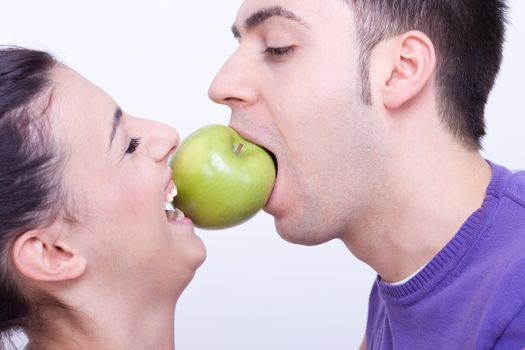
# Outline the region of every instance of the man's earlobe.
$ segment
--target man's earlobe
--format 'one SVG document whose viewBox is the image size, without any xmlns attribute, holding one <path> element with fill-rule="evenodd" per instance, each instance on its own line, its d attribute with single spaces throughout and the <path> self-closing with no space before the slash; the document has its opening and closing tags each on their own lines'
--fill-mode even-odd
<svg viewBox="0 0 525 350">
<path fill-rule="evenodd" d="M 87 264 L 85 258 L 76 252 L 75 252 L 63 242 L 59 241 L 56 236 L 47 232 L 43 229 L 29 231 L 20 236 L 14 243 L 12 253 L 13 261 L 18 271 L 27 278 L 37 281 L 64 281 L 78 278 L 84 273 Z"/>
<path fill-rule="evenodd" d="M 410 31 L 397 38 L 393 39 L 390 46 L 392 54 L 390 58 L 391 66 L 390 64 L 389 74 L 384 81 L 382 92 L 384 106 L 388 109 L 393 110 L 401 107 L 414 98 L 423 90 L 429 81 L 436 67 L 436 60 L 434 47 L 430 39 L 423 33 L 419 31 Z"/>
</svg>

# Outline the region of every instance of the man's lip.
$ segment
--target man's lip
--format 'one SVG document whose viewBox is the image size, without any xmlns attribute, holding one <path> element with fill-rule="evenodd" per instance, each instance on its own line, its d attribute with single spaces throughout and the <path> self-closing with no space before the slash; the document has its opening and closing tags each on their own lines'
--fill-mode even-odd
<svg viewBox="0 0 525 350">
<path fill-rule="evenodd" d="M 272 215 L 275 209 L 276 203 L 273 202 L 275 201 L 274 194 L 280 181 L 279 170 L 279 158 L 278 156 L 267 143 L 266 143 L 255 135 L 249 131 L 241 129 L 243 128 L 230 123 L 230 127 L 232 128 L 244 138 L 259 145 L 267 150 L 271 156 L 274 163 L 276 172 L 276 176 L 275 180 L 274 187 L 268 201 L 265 206 L 264 211 Z"/>
<path fill-rule="evenodd" d="M 277 208 L 277 199 L 276 197 L 280 187 L 280 183 L 282 180 L 282 176 L 278 176 L 278 174 L 276 174 L 276 176 L 273 188 L 269 198 L 263 209 L 265 212 L 273 216 L 276 214 Z"/>
<path fill-rule="evenodd" d="M 249 141 L 265 147 L 262 140 L 261 140 L 255 135 L 251 134 L 250 132 L 239 127 L 233 124 L 230 124 L 229 127 L 230 127 L 234 130 L 241 136 Z"/>
<path fill-rule="evenodd" d="M 244 130 L 241 128 L 236 126 L 232 123 L 230 123 L 230 127 L 233 129 L 240 135 L 244 138 L 264 148 L 268 152 L 271 157 L 274 164 L 275 169 L 276 173 L 276 178 L 279 170 L 279 157 L 270 146 L 266 142 L 249 131 Z"/>
<path fill-rule="evenodd" d="M 237 126 L 232 123 L 228 126 L 235 130 L 238 134 L 249 141 L 254 143 L 262 147 L 269 152 L 272 156 L 273 157 L 275 157 L 274 161 L 277 162 L 278 160 L 277 154 L 274 151 L 270 145 L 269 145 L 263 140 L 249 131 Z"/>
</svg>

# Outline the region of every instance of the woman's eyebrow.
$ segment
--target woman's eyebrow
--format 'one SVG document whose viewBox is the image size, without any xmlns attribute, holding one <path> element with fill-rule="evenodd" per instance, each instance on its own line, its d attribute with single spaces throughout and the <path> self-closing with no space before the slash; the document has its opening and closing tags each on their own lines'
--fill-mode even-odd
<svg viewBox="0 0 525 350">
<path fill-rule="evenodd" d="M 122 116 L 122 110 L 118 105 L 115 110 L 112 125 L 112 129 L 111 131 L 109 145 L 108 150 L 110 149 L 121 120 Z"/>
</svg>

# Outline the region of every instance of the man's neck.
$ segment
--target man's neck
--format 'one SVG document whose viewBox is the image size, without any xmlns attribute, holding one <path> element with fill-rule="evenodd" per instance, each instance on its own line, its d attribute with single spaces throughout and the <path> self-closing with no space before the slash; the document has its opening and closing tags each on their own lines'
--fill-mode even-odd
<svg viewBox="0 0 525 350">
<path fill-rule="evenodd" d="M 457 148 L 442 152 L 426 152 L 422 150 L 410 153 L 406 152 L 393 163 L 391 178 L 380 205 L 349 232 L 342 236 L 343 241 L 354 255 L 369 265 L 387 282 L 396 282 L 408 277 L 428 262 L 450 241 L 470 215 L 482 205 L 491 175 L 490 165 L 476 152 Z"/>
</svg>

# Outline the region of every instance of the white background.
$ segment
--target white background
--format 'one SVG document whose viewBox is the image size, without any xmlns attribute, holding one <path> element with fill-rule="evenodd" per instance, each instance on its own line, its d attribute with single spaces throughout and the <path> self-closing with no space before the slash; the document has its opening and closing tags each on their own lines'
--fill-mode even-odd
<svg viewBox="0 0 525 350">
<path fill-rule="evenodd" d="M 141 1 L 1 0 L 0 44 L 13 44 L 50 50 L 61 60 L 77 70 L 107 91 L 131 114 L 164 121 L 175 127 L 182 137 L 201 126 L 212 123 L 228 123 L 229 109 L 216 105 L 207 99 L 208 86 L 218 69 L 237 45 L 229 30 L 241 0 L 203 1 L 177 1 L 159 0 Z M 354 258 L 339 241 L 335 241 L 316 247 L 295 246 L 281 240 L 275 232 L 271 216 L 261 213 L 256 218 L 241 226 L 226 231 L 198 231 L 208 248 L 208 258 L 179 302 L 176 325 L 176 342 L 178 350 L 235 349 L 300 349 L 304 350 L 323 349 L 339 350 L 357 348 L 364 334 L 368 293 L 375 275 L 372 270 Z M 487 109 L 488 136 L 484 144 L 486 157 L 511 168 L 525 168 L 525 117 L 522 112 L 525 56 L 525 2 L 510 0 L 511 14 L 503 68 Z"/>
</svg>

